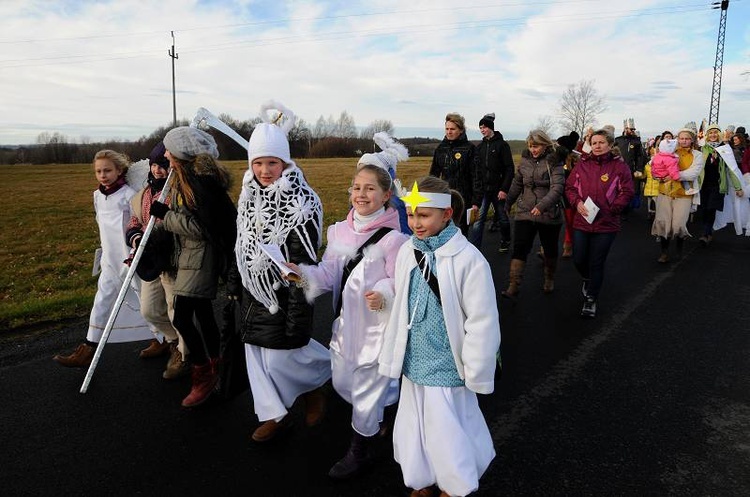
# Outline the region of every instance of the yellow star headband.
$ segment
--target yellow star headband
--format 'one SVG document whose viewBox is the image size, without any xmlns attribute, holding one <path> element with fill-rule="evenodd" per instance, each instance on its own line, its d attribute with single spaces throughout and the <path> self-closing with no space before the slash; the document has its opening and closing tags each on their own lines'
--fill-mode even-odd
<svg viewBox="0 0 750 497">
<path fill-rule="evenodd" d="M 405 203 L 411 207 L 412 212 L 415 212 L 417 207 L 424 207 L 439 208 L 443 209 L 451 207 L 451 195 L 443 193 L 419 192 L 416 180 L 411 191 L 407 196 L 400 197 Z"/>
</svg>

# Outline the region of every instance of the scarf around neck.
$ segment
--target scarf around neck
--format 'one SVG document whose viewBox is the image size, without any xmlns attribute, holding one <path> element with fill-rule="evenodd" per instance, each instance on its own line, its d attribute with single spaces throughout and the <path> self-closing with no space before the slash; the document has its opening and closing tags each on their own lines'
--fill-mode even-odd
<svg viewBox="0 0 750 497">
<path fill-rule="evenodd" d="M 260 248 L 260 244 L 278 244 L 288 262 L 289 254 L 285 243 L 292 230 L 296 233 L 309 257 L 315 261 L 321 239 L 322 225 L 322 204 L 317 194 L 306 182 L 300 169 L 293 163 L 284 169 L 280 178 L 266 188 L 262 187 L 255 179 L 250 168 L 245 174 L 238 204 L 237 227 L 237 237 L 235 247 L 237 266 L 244 286 L 254 298 L 264 305 L 274 315 L 278 310 L 278 299 L 275 291 L 282 286 L 288 286 L 288 282 L 282 279 L 280 272 L 269 258 Z M 304 226 L 311 220 L 317 233 L 317 240 L 313 241 Z"/>
</svg>

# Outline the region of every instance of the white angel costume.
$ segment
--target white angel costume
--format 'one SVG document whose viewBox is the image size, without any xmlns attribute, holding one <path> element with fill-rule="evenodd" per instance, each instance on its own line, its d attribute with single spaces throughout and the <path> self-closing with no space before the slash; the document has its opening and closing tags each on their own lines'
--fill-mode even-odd
<svg viewBox="0 0 750 497">
<path fill-rule="evenodd" d="M 732 150 L 728 143 L 715 148 L 731 173 L 739 180 L 744 193 L 743 197 L 738 197 L 729 185 L 732 183 L 727 179 L 728 188 L 728 192 L 724 197 L 724 206 L 722 211 L 717 211 L 713 227 L 715 231 L 723 228 L 728 224 L 733 223 L 736 235 L 742 235 L 744 230 L 745 236 L 750 236 L 750 204 L 747 197 L 750 193 L 750 189 L 747 183 L 747 178 L 743 176 L 738 166 Z"/>
<path fill-rule="evenodd" d="M 98 286 L 90 316 L 89 327 L 86 339 L 97 344 L 100 340 L 129 268 L 123 262 L 129 256 L 129 249 L 125 241 L 125 231 L 131 216 L 130 199 L 137 192 L 126 183 L 116 192 L 106 195 L 98 189 L 94 191 L 94 205 L 99 231 L 102 251 L 101 260 L 101 272 L 98 279 Z M 153 339 L 153 334 L 147 323 L 140 313 L 139 297 L 137 291 L 140 285 L 140 280 L 134 276 L 113 326 L 108 342 L 113 343 Z"/>
<path fill-rule="evenodd" d="M 378 359 L 382 346 L 385 329 L 394 299 L 395 263 L 399 248 L 409 238 L 400 232 L 398 212 L 390 208 L 380 212 L 359 229 L 355 229 L 354 210 L 350 211 L 346 220 L 329 227 L 327 236 L 328 246 L 321 262 L 316 266 L 301 266 L 302 270 L 309 283 L 306 295 L 310 301 L 326 291 L 333 291 L 334 305 L 340 308 L 340 313 L 334 319 L 330 345 L 333 385 L 338 394 L 353 406 L 352 429 L 367 438 L 379 432 L 385 406 L 395 403 L 398 398 L 398 381 L 382 375 L 378 372 Z M 361 260 L 352 270 L 346 281 L 344 289 L 340 288 L 345 267 L 356 255 L 359 248 L 381 228 L 391 229 L 381 240 L 364 248 Z M 385 303 L 384 309 L 376 313 L 366 308 L 364 294 L 370 290 L 381 293 Z"/>
<path fill-rule="evenodd" d="M 260 304 L 248 311 L 263 316 L 267 323 L 272 321 L 276 325 L 265 325 L 271 331 L 250 328 L 244 336 L 247 368 L 256 414 L 260 421 L 281 420 L 298 396 L 321 386 L 331 378 L 330 358 L 328 349 L 316 340 L 302 336 L 288 337 L 287 309 L 281 308 L 277 292 L 288 285 L 267 255 L 261 251 L 259 244 L 274 244 L 279 246 L 286 259 L 290 260 L 288 239 L 293 237 L 299 241 L 310 260 L 316 260 L 321 237 L 322 205 L 318 196 L 306 182 L 301 171 L 291 159 L 286 134 L 294 124 L 295 118 L 293 113 L 276 102 L 269 102 L 262 107 L 261 112 L 264 122 L 257 125 L 248 144 L 249 170 L 245 173 L 238 206 L 236 252 L 237 266 L 244 288 Z M 258 157 L 276 157 L 284 161 L 286 165 L 279 179 L 265 188 L 255 179 L 251 162 Z M 281 110 L 286 119 L 281 126 L 274 125 L 266 112 L 271 109 Z M 314 230 L 312 237 L 308 229 Z"/>
</svg>

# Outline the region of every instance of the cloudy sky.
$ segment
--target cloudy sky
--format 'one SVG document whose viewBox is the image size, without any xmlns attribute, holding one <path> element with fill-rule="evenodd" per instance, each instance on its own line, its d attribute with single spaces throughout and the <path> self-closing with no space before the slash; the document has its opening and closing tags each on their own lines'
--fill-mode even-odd
<svg viewBox="0 0 750 497">
<path fill-rule="evenodd" d="M 72 142 L 138 138 L 172 122 L 171 31 L 176 39 L 177 118 L 191 118 L 199 106 L 241 120 L 255 118 L 262 102 L 274 97 L 312 125 L 320 115 L 337 117 L 345 109 L 362 128 L 377 118 L 392 121 L 398 137 L 440 135 L 446 111 L 462 112 L 472 129 L 485 112 L 497 113 L 497 127 L 509 138 L 520 138 L 544 116 L 555 116 L 560 96 L 569 84 L 594 79 L 597 90 L 607 98 L 608 110 L 599 117 L 599 124 L 611 123 L 620 129 L 623 118 L 632 116 L 645 136 L 708 117 L 720 11 L 711 9 L 711 0 L 449 0 L 290 1 L 282 0 L 52 0 L 1 0 L 2 31 L 0 35 L 0 145 L 34 143 L 41 132 L 62 133 Z M 731 0 L 728 15 L 719 124 L 750 124 L 750 65 L 750 0 Z"/>
</svg>

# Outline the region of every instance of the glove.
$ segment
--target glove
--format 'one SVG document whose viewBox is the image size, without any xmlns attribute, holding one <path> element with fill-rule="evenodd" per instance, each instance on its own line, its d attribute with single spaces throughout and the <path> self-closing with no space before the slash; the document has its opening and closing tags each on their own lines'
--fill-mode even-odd
<svg viewBox="0 0 750 497">
<path fill-rule="evenodd" d="M 164 219 L 165 215 L 170 210 L 168 206 L 163 203 L 158 201 L 154 201 L 151 205 L 150 214 L 159 219 Z"/>
<path fill-rule="evenodd" d="M 123 263 L 130 267 L 134 259 L 134 257 L 136 250 L 135 248 L 134 248 L 130 250 L 128 258 L 123 261 Z"/>
</svg>

